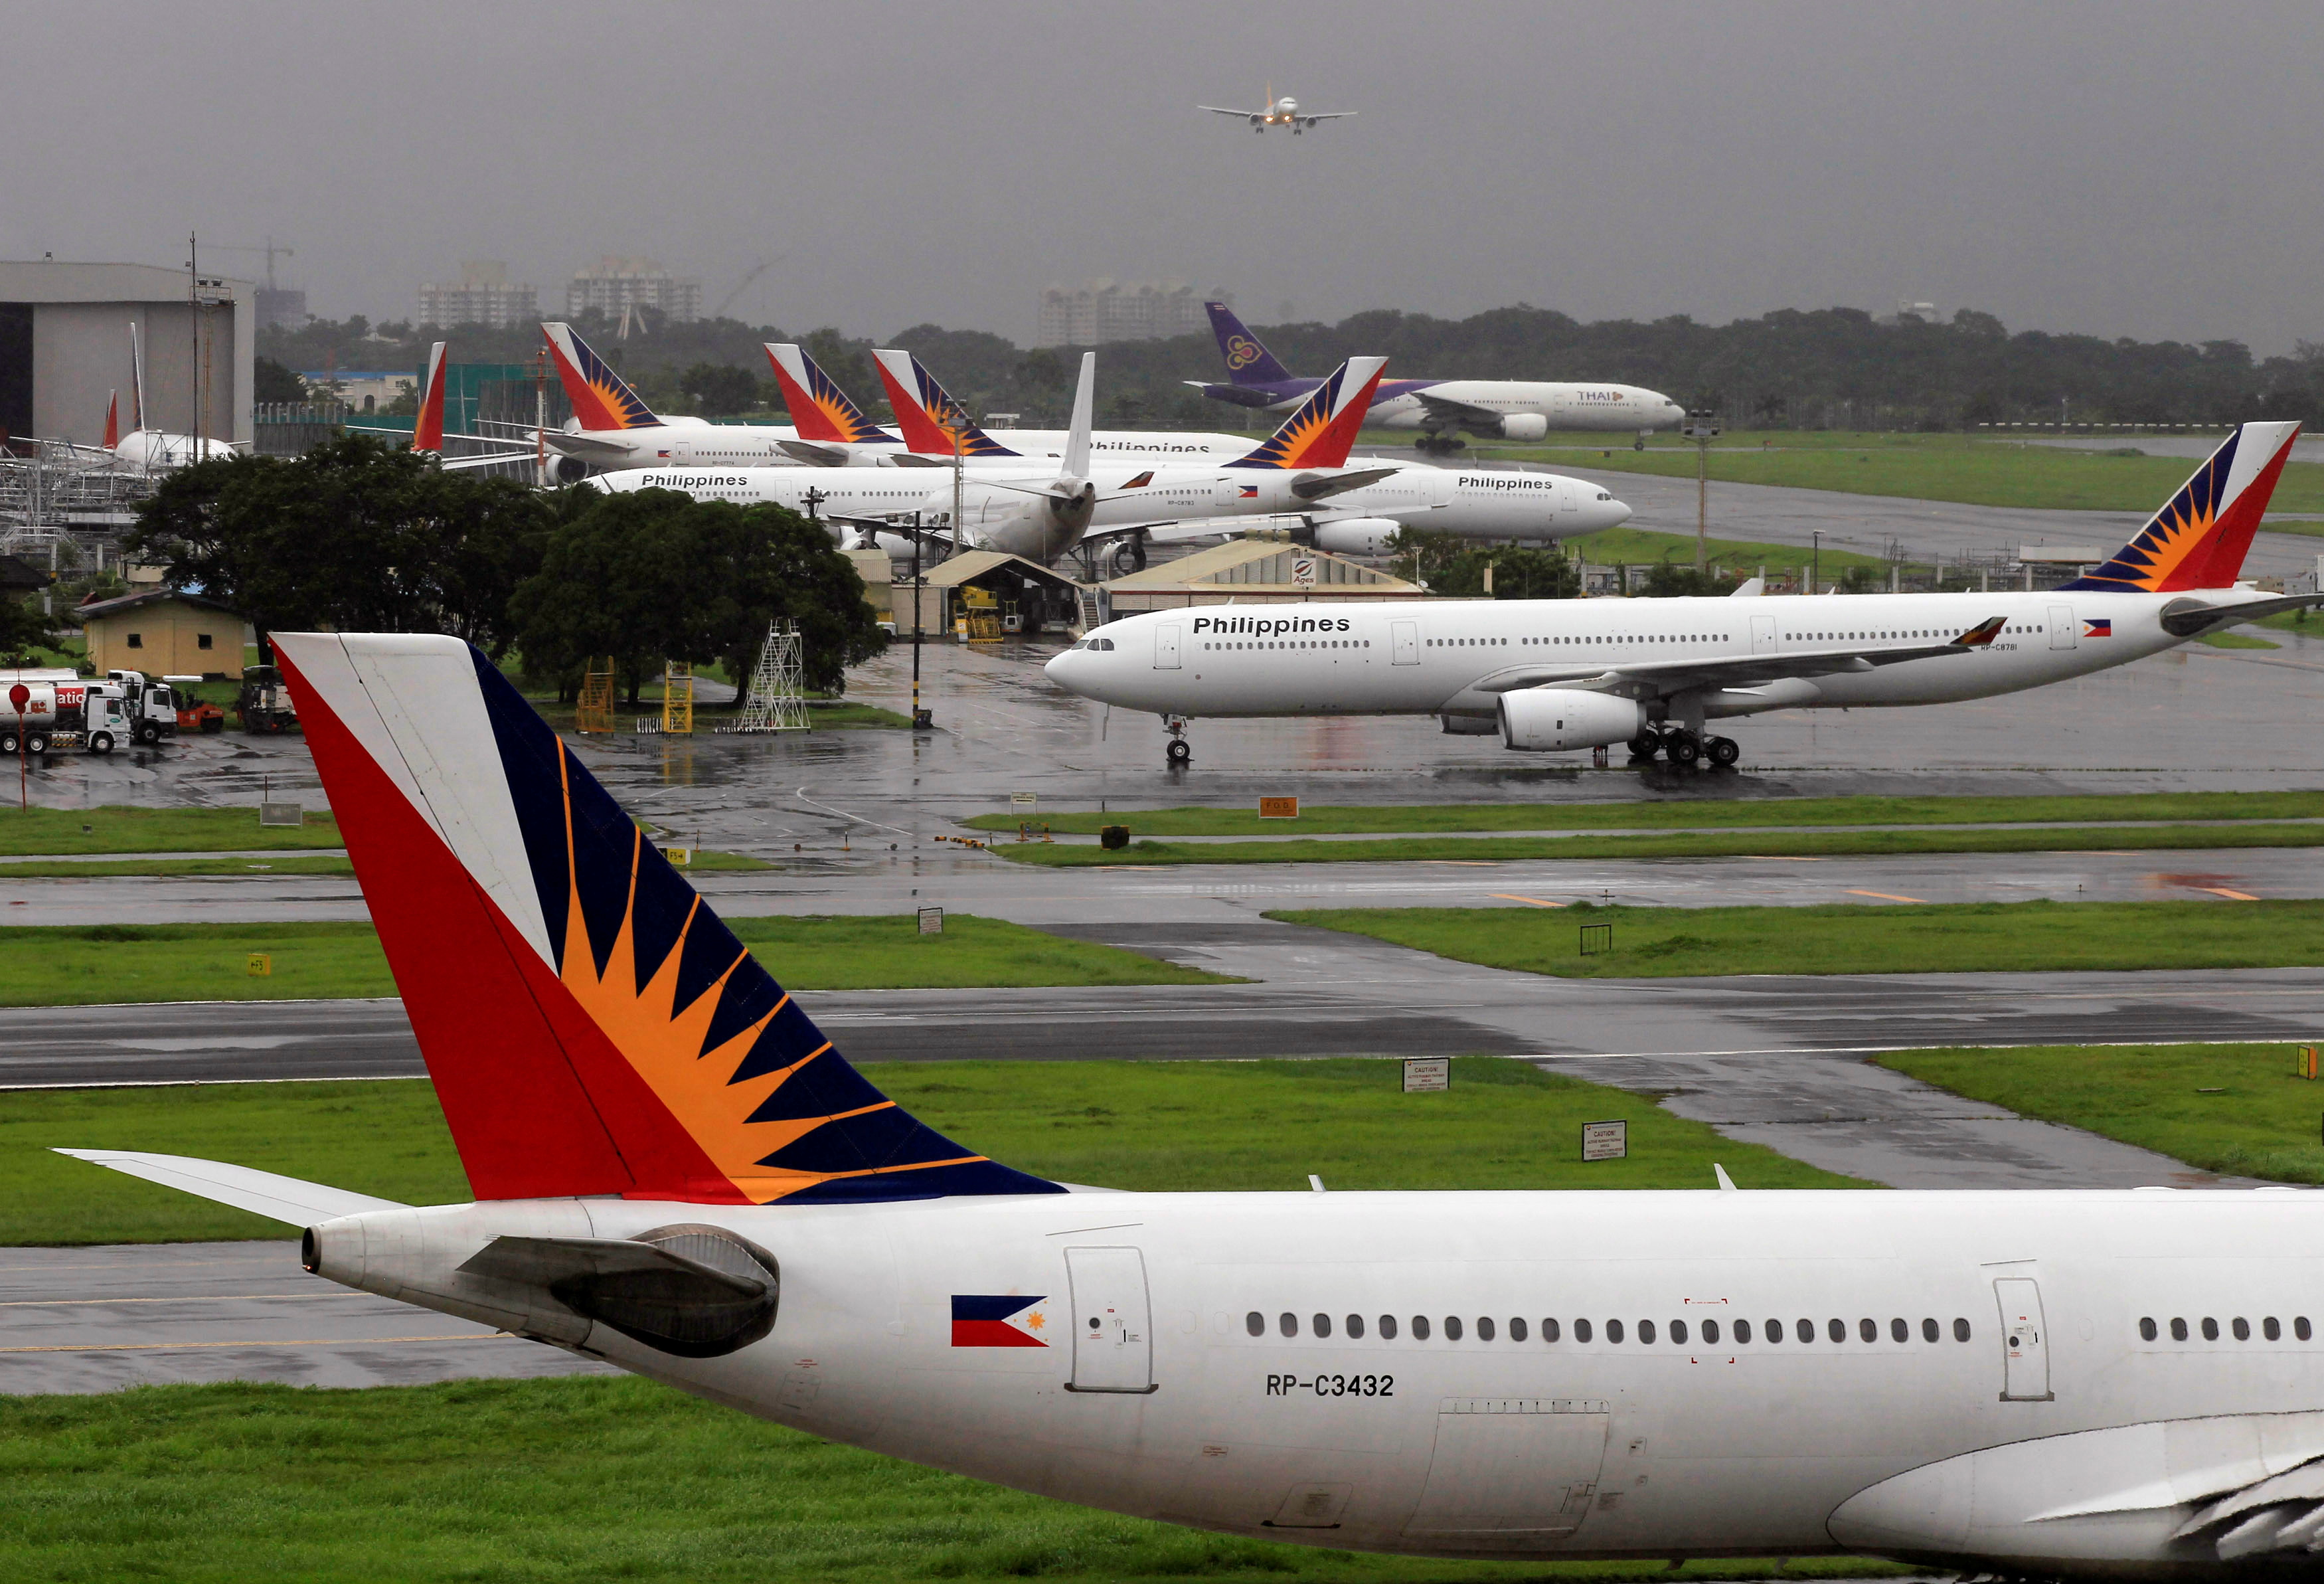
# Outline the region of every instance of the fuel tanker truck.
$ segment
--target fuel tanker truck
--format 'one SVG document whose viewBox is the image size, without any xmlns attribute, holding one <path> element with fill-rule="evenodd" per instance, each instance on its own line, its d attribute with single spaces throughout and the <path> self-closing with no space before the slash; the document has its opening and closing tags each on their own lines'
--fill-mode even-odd
<svg viewBox="0 0 2324 1584">
<path fill-rule="evenodd" d="M 133 725 L 125 690 L 115 683 L 88 681 L 69 672 L 0 672 L 0 758 L 82 749 L 103 755 L 133 739 Z"/>
</svg>

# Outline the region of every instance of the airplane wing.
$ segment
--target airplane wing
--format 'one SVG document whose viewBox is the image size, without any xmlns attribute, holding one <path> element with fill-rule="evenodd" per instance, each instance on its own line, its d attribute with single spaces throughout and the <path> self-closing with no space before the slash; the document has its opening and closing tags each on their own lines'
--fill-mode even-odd
<svg viewBox="0 0 2324 1584">
<path fill-rule="evenodd" d="M 1207 111 L 1246 118 L 1265 114 L 1264 112 L 1256 112 L 1216 107 L 1198 106 L 1197 107 Z"/>
<path fill-rule="evenodd" d="M 1560 686 L 1635 698 L 1657 698 L 1705 688 L 1747 688 L 1791 678 L 1873 671 L 1885 665 L 1966 653 L 1990 644 L 2004 625 L 2004 618 L 1996 616 L 1950 640 L 1900 648 L 1844 645 L 1782 653 L 1720 656 L 1622 662 L 1610 666 L 1584 663 L 1517 665 L 1479 680 L 1471 686 L 1476 691 L 1491 694 L 1546 686 Z"/>
<path fill-rule="evenodd" d="M 1301 110 L 1298 119 L 1310 122 L 1316 122 L 1328 119 L 1345 118 L 1351 118 L 1360 113 L 1352 112 L 1316 113 L 1311 114 Z"/>
<path fill-rule="evenodd" d="M 599 440 L 585 435 L 549 429 L 543 433 L 549 448 L 565 454 L 584 457 L 595 455 L 627 457 L 632 453 L 629 445 Z"/>
<path fill-rule="evenodd" d="M 1367 469 L 1355 469 L 1303 477 L 1292 484 L 1292 493 L 1303 501 L 1317 501 L 1379 482 L 1404 469 L 1395 467 Z"/>
<path fill-rule="evenodd" d="M 815 467 L 845 467 L 851 462 L 853 452 L 847 446 L 800 440 L 781 440 L 775 442 L 777 449 L 798 461 Z"/>
<path fill-rule="evenodd" d="M 2194 597 L 2176 599 L 2165 605 L 2159 622 L 2164 630 L 2178 637 L 2191 637 L 2216 627 L 2260 619 L 2292 609 L 2324 604 L 2324 593 L 2280 597 L 2214 605 Z"/>
<path fill-rule="evenodd" d="M 1141 534 L 1149 543 L 1177 543 L 1199 539 L 1235 537 L 1255 525 L 1280 524 L 1285 519 L 1268 517 L 1213 517 L 1193 519 L 1170 519 L 1141 523 L 1112 525 L 1088 531 L 1077 543 L 1081 545 L 1102 544 Z"/>
<path fill-rule="evenodd" d="M 1499 429 L 1505 415 L 1473 404 L 1447 399 L 1424 389 L 1411 393 L 1423 405 L 1429 418 L 1446 423 L 1457 423 L 1464 427 Z"/>
<path fill-rule="evenodd" d="M 538 459 L 533 451 L 510 451 L 456 456 L 438 456 L 439 466 L 446 471 L 466 470 L 501 464 L 516 463 L 534 463 Z"/>
</svg>

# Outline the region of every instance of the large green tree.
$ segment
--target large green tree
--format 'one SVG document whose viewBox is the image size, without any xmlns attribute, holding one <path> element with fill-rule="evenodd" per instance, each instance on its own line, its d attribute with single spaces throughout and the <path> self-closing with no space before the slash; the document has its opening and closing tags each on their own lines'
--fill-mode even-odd
<svg viewBox="0 0 2324 1584">
<path fill-rule="evenodd" d="M 886 644 L 853 567 L 820 527 L 781 507 L 696 501 L 678 491 L 646 490 L 599 496 L 569 510 L 549 537 L 539 573 L 520 587 L 511 609 L 529 672 L 572 681 L 591 656 L 612 655 L 632 704 L 666 660 L 724 663 L 738 683 L 746 678 L 771 621 L 789 618 L 802 632 L 805 680 L 810 689 L 835 693 L 844 686 L 845 668 L 880 653 Z"/>
<path fill-rule="evenodd" d="M 240 456 L 172 473 L 142 507 L 126 547 L 132 558 L 164 564 L 173 585 L 198 588 L 242 610 L 260 631 L 314 629 L 451 633 L 501 655 L 513 635 L 508 607 L 518 584 L 537 570 L 555 514 L 546 497 L 514 480 L 446 472 L 430 458 L 388 447 L 367 435 L 347 434 L 318 445 L 296 460 Z"/>
</svg>

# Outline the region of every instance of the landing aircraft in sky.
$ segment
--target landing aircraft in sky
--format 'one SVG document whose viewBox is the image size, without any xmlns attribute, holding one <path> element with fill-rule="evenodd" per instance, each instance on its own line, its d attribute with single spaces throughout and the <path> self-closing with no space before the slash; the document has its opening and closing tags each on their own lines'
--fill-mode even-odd
<svg viewBox="0 0 2324 1584">
<path fill-rule="evenodd" d="M 1655 430 L 1683 423 L 1686 412 L 1668 396 L 1645 388 L 1607 382 L 1402 378 L 1383 383 L 1367 421 L 1374 427 L 1422 431 L 1421 449 L 1454 449 L 1458 432 L 1522 441 L 1541 440 L 1549 431 L 1636 431 L 1637 449 Z M 1292 375 L 1222 301 L 1205 304 L 1229 377 L 1226 384 L 1185 381 L 1212 399 L 1265 411 L 1282 411 L 1303 398 L 1314 381 Z"/>
<path fill-rule="evenodd" d="M 277 633 L 273 644 L 476 1200 L 423 1208 L 224 1163 L 103 1148 L 62 1153 L 301 1228 L 300 1263 L 318 1278 L 486 1325 L 820 1437 L 1065 1501 L 1238 1536 L 1354 1551 L 1513 1561 L 1868 1554 L 1969 1573 L 2230 1583 L 2267 1564 L 2312 1572 L 2324 1529 L 2324 1274 L 2310 1248 L 2317 1196 L 2291 1189 L 1884 1192 L 1680 1190 L 1116 1192 L 1002 1164 L 911 1116 L 851 1065 L 484 654 L 446 635 Z M 2139 551 L 2163 580 L 2204 535 Z"/>
<path fill-rule="evenodd" d="M 1379 603 L 1148 612 L 1106 625 L 1048 662 L 1047 674 L 1073 693 L 1166 718 L 1172 764 L 1191 758 L 1184 730 L 1189 718 L 1366 714 L 1439 715 L 1449 733 L 1499 734 L 1510 749 L 1563 752 L 1628 743 L 1633 758 L 1733 764 L 1740 753 L 1735 739 L 1706 733 L 1706 722 L 1790 709 L 1865 708 L 1941 703 L 2024 690 L 2123 664 L 2242 621 L 2324 601 L 2324 595 L 2272 596 L 2237 580 L 2243 560 L 2300 428 L 2296 422 L 2247 423 L 2227 440 L 2137 536 L 2091 573 L 2052 590 L 1765 597 L 1754 579 L 1730 597 Z"/>
<path fill-rule="evenodd" d="M 1200 109 L 1248 120 L 1253 131 L 1263 135 L 1269 127 L 1286 126 L 1295 137 L 1327 120 L 1353 117 L 1358 112 L 1337 112 L 1321 113 L 1303 110 L 1296 100 L 1290 96 L 1274 97 L 1270 83 L 1267 91 L 1265 108 L 1257 111 L 1198 105 Z"/>
</svg>

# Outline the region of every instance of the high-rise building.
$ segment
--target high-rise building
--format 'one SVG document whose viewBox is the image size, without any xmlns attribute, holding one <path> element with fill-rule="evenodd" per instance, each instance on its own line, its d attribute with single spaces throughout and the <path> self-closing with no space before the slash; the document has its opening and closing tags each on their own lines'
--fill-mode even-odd
<svg viewBox="0 0 2324 1584">
<path fill-rule="evenodd" d="M 1222 301 L 1232 307 L 1232 295 L 1215 290 L 1205 298 L 1181 281 L 1120 281 L 1100 278 L 1075 287 L 1052 285 L 1040 294 L 1036 347 L 1095 346 L 1118 341 L 1168 338 L 1207 331 L 1209 323 L 1204 305 L 1206 301 Z"/>
<path fill-rule="evenodd" d="M 567 286 L 567 314 L 576 318 L 593 307 L 611 318 L 621 318 L 625 310 L 652 308 L 672 322 L 691 322 L 701 318 L 702 286 L 699 280 L 674 277 L 653 259 L 605 256 L 593 268 L 576 273 Z"/>
<path fill-rule="evenodd" d="M 497 261 L 474 260 L 462 262 L 460 281 L 456 284 L 429 283 L 420 287 L 418 322 L 445 328 L 464 324 L 481 324 L 498 329 L 516 328 L 539 320 L 538 287 L 530 283 L 510 283 L 506 264 Z"/>
</svg>

